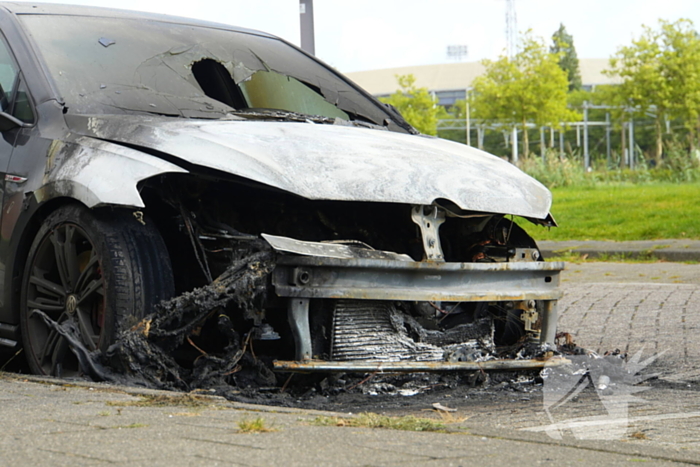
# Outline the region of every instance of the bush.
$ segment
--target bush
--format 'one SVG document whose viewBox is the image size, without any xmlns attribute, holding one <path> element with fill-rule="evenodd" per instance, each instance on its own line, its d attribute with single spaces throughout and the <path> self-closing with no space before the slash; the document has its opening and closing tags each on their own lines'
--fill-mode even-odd
<svg viewBox="0 0 700 467">
<path fill-rule="evenodd" d="M 584 170 L 582 161 L 575 156 L 560 157 L 558 153 L 550 150 L 546 155 L 546 162 L 538 157 L 529 157 L 521 160 L 520 168 L 549 188 L 576 186 L 587 186 L 627 184 L 638 184 L 659 182 L 686 183 L 700 181 L 700 161 L 697 156 L 690 154 L 678 144 L 670 143 L 663 159 L 663 164 L 660 168 L 650 166 L 645 162 L 640 162 L 634 170 L 626 169 L 608 169 L 604 167 L 593 167 L 588 171 Z"/>
<path fill-rule="evenodd" d="M 663 165 L 658 172 L 663 173 L 664 180 L 681 183 L 684 182 L 695 182 L 700 180 L 700 161 L 696 150 L 694 154 L 689 154 L 678 141 L 671 141 L 666 143 L 667 149 L 663 156 Z"/>
<path fill-rule="evenodd" d="M 559 155 L 553 152 L 547 152 L 545 161 L 538 157 L 528 157 L 521 160 L 520 167 L 523 171 L 536 179 L 549 188 L 569 186 L 584 186 L 590 183 L 589 178 L 583 168 L 581 163 L 572 157 L 559 157 Z"/>
</svg>

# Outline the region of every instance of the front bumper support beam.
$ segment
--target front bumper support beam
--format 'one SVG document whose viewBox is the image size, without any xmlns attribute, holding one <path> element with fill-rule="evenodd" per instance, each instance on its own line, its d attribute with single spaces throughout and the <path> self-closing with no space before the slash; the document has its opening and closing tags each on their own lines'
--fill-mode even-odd
<svg viewBox="0 0 700 467">
<path fill-rule="evenodd" d="M 522 300 L 558 300 L 562 294 L 559 288 L 559 272 L 564 269 L 564 262 L 457 263 L 397 261 L 372 259 L 344 259 L 313 257 L 281 256 L 272 277 L 277 295 L 284 297 L 384 300 L 419 301 L 499 301 Z"/>
<path fill-rule="evenodd" d="M 289 317 L 296 342 L 296 360 L 307 361 L 311 358 L 311 341 L 308 318 L 308 300 L 317 298 L 334 299 L 420 301 L 452 302 L 540 300 L 544 302 L 541 330 L 541 343 L 554 344 L 557 320 L 556 301 L 563 295 L 559 289 L 560 273 L 564 268 L 564 262 L 447 263 L 443 262 L 421 262 L 358 258 L 346 259 L 305 256 L 280 256 L 271 277 L 277 296 L 290 298 Z M 435 362 L 431 365 L 456 366 L 445 362 Z M 333 365 L 337 363 L 347 366 L 352 362 L 324 362 Z M 506 365 L 508 361 L 497 365 Z"/>
</svg>

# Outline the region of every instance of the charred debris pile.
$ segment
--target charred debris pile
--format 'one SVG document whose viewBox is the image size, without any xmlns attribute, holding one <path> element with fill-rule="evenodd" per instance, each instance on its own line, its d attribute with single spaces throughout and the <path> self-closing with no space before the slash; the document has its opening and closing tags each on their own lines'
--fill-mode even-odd
<svg viewBox="0 0 700 467">
<path fill-rule="evenodd" d="M 344 299 L 321 298 L 308 300 L 307 353 L 300 358 L 300 333 L 290 321 L 290 295 L 281 296 L 273 283 L 276 277 L 292 288 L 305 282 L 304 267 L 289 267 L 284 261 L 300 256 L 294 249 L 309 247 L 325 251 L 352 251 L 352 261 L 391 262 L 405 268 L 435 253 L 446 263 L 500 263 L 512 261 L 518 251 L 529 257 L 533 267 L 542 264 L 533 238 L 505 215 L 453 216 L 445 219 L 438 238 L 437 226 L 426 227 L 427 214 L 419 214 L 413 206 L 378 203 L 312 201 L 220 182 L 201 185 L 183 179 L 166 177 L 144 187 L 142 194 L 152 208 L 148 214 L 162 233 L 172 261 L 176 289 L 181 294 L 160 304 L 151 314 L 123 328 L 114 343 L 105 350 L 90 351 L 83 345 L 78 325 L 70 319 L 57 324 L 44 315 L 44 320 L 69 342 L 78 359 L 82 373 L 96 381 L 184 391 L 204 389 L 226 396 L 282 392 L 307 393 L 312 387 L 327 394 L 366 390 L 368 374 L 373 384 L 395 377 L 368 373 L 321 375 L 272 371 L 274 361 L 294 362 L 309 358 L 344 364 L 352 361 L 480 362 L 503 359 L 525 360 L 560 354 L 552 345 L 544 344 L 530 329 L 540 325 L 535 300 L 482 302 L 391 299 Z M 474 385 L 486 381 L 484 372 L 430 374 L 426 387 L 435 386 L 434 378 L 443 379 L 449 384 Z M 265 235 L 293 244 L 292 251 L 276 246 L 261 238 Z M 278 273 L 284 263 L 291 276 L 280 279 Z M 442 249 L 427 240 L 431 235 L 442 242 Z M 397 376 L 401 382 L 426 376 Z M 520 317 L 525 311 L 532 320 L 524 325 Z M 508 372 L 509 377 L 518 379 L 518 372 Z M 433 214 L 444 211 L 431 207 Z"/>
<path fill-rule="evenodd" d="M 122 331 L 117 341 L 105 351 L 89 351 L 82 342 L 77 324 L 70 320 L 57 324 L 44 315 L 44 321 L 69 341 L 71 349 L 77 356 L 83 373 L 92 380 L 178 391 L 206 390 L 234 400 L 259 401 L 267 395 L 286 392 L 297 396 L 336 395 L 342 393 L 399 395 L 410 396 L 435 388 L 475 387 L 487 383 L 491 386 L 515 388 L 521 390 L 541 380 L 538 371 L 514 371 L 488 374 L 482 372 L 427 374 L 370 374 L 298 375 L 271 371 L 273 357 L 269 351 L 271 341 L 278 352 L 280 347 L 293 347 L 289 336 L 280 336 L 265 320 L 264 305 L 275 298 L 270 296 L 269 280 L 276 263 L 276 252 L 263 240 L 247 242 L 248 248 L 238 254 L 225 271 L 210 283 L 162 303 L 156 311 L 131 328 Z M 556 349 L 524 341 L 496 351 L 492 341 L 473 346 L 470 359 L 512 358 L 517 359 L 542 357 L 545 352 L 560 354 Z M 400 338 L 420 347 L 438 339 L 439 331 L 427 330 L 407 314 L 400 315 L 397 310 L 391 310 L 387 316 L 402 332 Z M 459 326 L 439 337 L 448 343 L 463 340 L 468 336 L 465 326 Z M 493 338 L 493 326 L 480 318 L 474 324 L 474 331 L 487 329 L 486 334 Z M 568 340 L 559 350 L 568 353 L 581 352 Z M 227 311 L 232 308 L 240 318 L 237 323 Z M 240 324 L 244 321 L 251 324 L 244 333 Z"/>
<path fill-rule="evenodd" d="M 226 306 L 233 305 L 252 321 L 261 324 L 260 308 L 267 295 L 269 274 L 274 267 L 274 251 L 263 241 L 250 243 L 251 247 L 219 276 L 209 284 L 161 303 L 156 311 L 143 319 L 136 325 L 121 332 L 116 342 L 104 352 L 88 350 L 82 342 L 77 324 L 70 319 L 58 324 L 37 310 L 47 323 L 69 341 L 71 349 L 78 358 L 82 371 L 93 380 L 161 389 L 189 391 L 194 389 L 238 386 L 242 380 L 255 385 L 275 385 L 275 377 L 264 361 L 255 357 L 251 342 L 258 327 L 254 328 L 243 337 L 235 330 L 231 318 L 222 312 Z M 194 340 L 207 342 L 211 345 L 197 344 Z M 202 347 L 216 350 L 212 352 L 204 351 Z"/>
</svg>

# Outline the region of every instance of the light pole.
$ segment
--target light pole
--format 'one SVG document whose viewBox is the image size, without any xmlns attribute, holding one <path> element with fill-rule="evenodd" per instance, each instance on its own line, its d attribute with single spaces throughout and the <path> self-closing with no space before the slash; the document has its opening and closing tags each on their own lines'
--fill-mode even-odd
<svg viewBox="0 0 700 467">
<path fill-rule="evenodd" d="M 312 55 L 315 55 L 315 39 L 313 13 L 313 0 L 299 0 L 300 14 L 300 25 L 301 45 L 301 49 Z"/>
<path fill-rule="evenodd" d="M 470 115 L 469 92 L 468 88 L 465 92 L 465 97 L 466 97 L 465 101 L 466 125 L 466 144 L 471 147 L 471 140 L 470 136 L 471 128 Z"/>
</svg>

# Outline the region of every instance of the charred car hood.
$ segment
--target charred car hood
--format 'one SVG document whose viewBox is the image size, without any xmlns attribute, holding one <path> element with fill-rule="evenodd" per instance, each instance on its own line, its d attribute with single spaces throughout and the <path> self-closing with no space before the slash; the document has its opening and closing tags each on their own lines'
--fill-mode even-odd
<svg viewBox="0 0 700 467">
<path fill-rule="evenodd" d="M 463 210 L 507 214 L 543 219 L 548 215 L 552 196 L 547 188 L 506 161 L 482 151 L 460 144 L 440 139 L 351 126 L 270 121 L 202 120 L 131 116 L 101 116 L 65 116 L 70 129 L 77 134 L 162 152 L 192 164 L 226 172 L 287 191 L 309 199 L 403 203 L 429 205 L 436 201 L 449 200 Z"/>
</svg>

